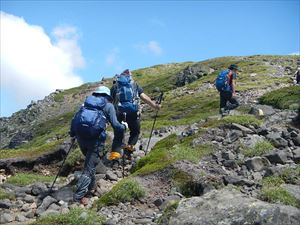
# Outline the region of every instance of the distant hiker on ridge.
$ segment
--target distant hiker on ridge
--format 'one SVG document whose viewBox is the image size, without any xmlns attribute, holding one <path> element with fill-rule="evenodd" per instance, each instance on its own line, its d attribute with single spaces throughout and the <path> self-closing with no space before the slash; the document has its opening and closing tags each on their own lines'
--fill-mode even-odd
<svg viewBox="0 0 300 225">
<path fill-rule="evenodd" d="M 232 64 L 227 69 L 220 72 L 215 82 L 217 90 L 219 91 L 220 95 L 220 113 L 223 117 L 226 114 L 228 114 L 230 110 L 237 108 L 240 105 L 235 97 L 236 94 L 235 89 L 236 85 L 235 81 L 237 78 L 237 71 L 239 71 L 240 70 L 236 64 Z"/>
<path fill-rule="evenodd" d="M 110 122 L 115 131 L 123 133 L 127 125 L 119 123 L 116 116 L 115 108 L 111 102 L 112 100 L 110 93 L 110 89 L 104 86 L 100 86 L 91 94 L 93 95 L 87 97 L 83 105 L 73 118 L 71 125 L 70 136 L 77 139 L 81 152 L 86 156 L 83 172 L 77 184 L 77 189 L 74 195 L 74 200 L 84 205 L 88 204 L 88 198 L 85 197 L 88 192 L 94 189 L 95 183 L 95 173 L 96 167 L 100 160 L 99 157 L 99 153 L 104 150 L 104 145 L 106 138 L 106 127 L 108 122 Z"/>
<path fill-rule="evenodd" d="M 135 148 L 134 147 L 138 140 L 140 132 L 140 99 L 141 99 L 150 106 L 154 109 L 159 109 L 160 105 L 151 100 L 151 98 L 144 93 L 142 88 L 132 79 L 131 71 L 127 69 L 116 77 L 115 83 L 111 89 L 112 98 L 117 112 L 117 117 L 119 122 L 124 121 L 127 123 L 130 131 L 130 136 L 127 145 L 123 146 L 123 140 L 125 133 L 122 131 L 115 130 L 113 142 L 112 146 L 112 150 L 108 159 L 111 162 L 118 162 L 122 155 L 123 154 L 127 155 L 129 159 Z M 124 149 L 124 152 L 121 150 Z"/>
</svg>

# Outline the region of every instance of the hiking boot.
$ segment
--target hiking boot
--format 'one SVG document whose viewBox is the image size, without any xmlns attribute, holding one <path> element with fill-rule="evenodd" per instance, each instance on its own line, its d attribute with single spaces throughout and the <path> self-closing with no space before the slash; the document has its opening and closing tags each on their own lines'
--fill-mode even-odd
<svg viewBox="0 0 300 225">
<path fill-rule="evenodd" d="M 120 153 L 116 152 L 112 152 L 110 153 L 105 157 L 104 157 L 102 161 L 105 166 L 108 167 L 113 168 L 117 168 L 120 164 L 122 159 L 122 155 Z"/>
<path fill-rule="evenodd" d="M 111 161 L 118 160 L 122 157 L 120 153 L 118 152 L 113 152 L 113 150 L 110 154 L 108 159 Z"/>
<path fill-rule="evenodd" d="M 136 150 L 135 149 L 134 145 L 126 145 L 124 148 L 124 153 L 127 158 L 127 159 L 131 160 L 132 156 L 131 157 L 132 153 Z"/>
<path fill-rule="evenodd" d="M 221 108 L 220 111 L 221 116 L 223 117 L 228 115 L 229 114 L 229 110 L 225 109 L 226 108 Z"/>
</svg>

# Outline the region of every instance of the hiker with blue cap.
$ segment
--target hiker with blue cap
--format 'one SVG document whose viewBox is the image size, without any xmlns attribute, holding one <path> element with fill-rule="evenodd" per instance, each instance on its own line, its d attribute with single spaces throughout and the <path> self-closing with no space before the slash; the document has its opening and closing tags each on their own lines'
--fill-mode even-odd
<svg viewBox="0 0 300 225">
<path fill-rule="evenodd" d="M 91 94 L 93 95 L 87 97 L 83 105 L 75 115 L 71 123 L 70 136 L 77 139 L 81 152 L 84 154 L 85 158 L 84 168 L 82 174 L 79 179 L 77 185 L 77 189 L 74 195 L 74 200 L 84 205 L 88 205 L 88 198 L 86 196 L 88 192 L 93 190 L 95 185 L 95 177 L 96 167 L 100 160 L 100 152 L 104 150 L 104 145 L 106 138 L 106 131 L 107 123 L 110 123 L 115 131 L 120 132 L 124 132 L 127 125 L 121 123 L 117 120 L 116 113 L 114 106 L 111 102 L 112 100 L 110 89 L 104 86 L 100 86 Z"/>
</svg>

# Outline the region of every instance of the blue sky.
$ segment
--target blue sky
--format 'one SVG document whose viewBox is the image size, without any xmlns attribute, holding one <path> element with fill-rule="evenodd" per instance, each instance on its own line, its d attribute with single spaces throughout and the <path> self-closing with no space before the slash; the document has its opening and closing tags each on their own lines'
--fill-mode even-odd
<svg viewBox="0 0 300 225">
<path fill-rule="evenodd" d="M 279 54 L 283 55 L 300 52 L 300 1 L 285 1 L 142 1 L 1 1 L 1 17 L 6 17 L 8 32 L 11 24 L 19 24 L 23 17 L 23 33 L 18 34 L 15 41 L 8 34 L 6 39 L 1 37 L 1 48 L 6 45 L 5 40 L 23 43 L 29 48 L 16 48 L 12 42 L 6 46 L 13 46 L 1 53 L 1 83 L 1 116 L 7 116 L 29 104 L 31 99 L 40 99 L 56 88 L 68 88 L 84 82 L 97 81 L 103 76 L 110 77 L 126 68 L 135 69 L 165 63 L 189 61 L 197 61 L 220 56 L 231 56 L 261 54 Z M 38 37 L 42 36 L 40 45 L 38 39 L 34 42 L 23 37 L 24 32 L 31 32 L 32 28 L 37 26 L 39 31 L 27 37 Z M 20 61 L 15 60 L 14 54 L 22 55 L 22 51 L 26 51 L 25 57 L 28 62 L 26 69 Z M 27 77 L 31 70 L 45 77 L 45 81 L 32 78 L 26 83 Z M 45 55 L 38 64 L 43 66 L 44 70 L 35 68 L 33 61 L 44 52 Z M 51 73 L 43 75 L 48 68 L 54 68 L 61 77 L 52 77 Z M 59 55 L 49 59 L 50 52 L 58 47 L 60 51 Z M 33 53 L 34 46 L 41 46 L 42 53 Z M 47 36 L 50 40 L 49 44 L 44 44 Z M 63 66 L 62 61 L 69 65 L 67 69 Z M 9 51 L 11 56 L 2 58 Z M 1 33 L 6 34 L 6 30 L 1 28 Z M 53 79 L 60 80 L 51 85 Z M 19 89 L 18 93 L 14 93 L 13 89 Z M 22 29 L 15 26 L 17 31 Z M 47 61 L 53 62 L 48 66 Z M 67 55 L 69 60 L 64 61 Z M 31 89 L 36 89 L 36 93 Z"/>
</svg>

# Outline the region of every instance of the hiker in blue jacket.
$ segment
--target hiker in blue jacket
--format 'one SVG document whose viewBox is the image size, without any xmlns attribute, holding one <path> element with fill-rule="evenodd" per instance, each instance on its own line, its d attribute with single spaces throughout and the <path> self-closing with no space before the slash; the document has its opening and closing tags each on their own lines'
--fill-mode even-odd
<svg viewBox="0 0 300 225">
<path fill-rule="evenodd" d="M 116 132 L 125 132 L 127 124 L 122 124 L 117 120 L 116 113 L 114 106 L 111 102 L 112 98 L 110 93 L 110 89 L 104 86 L 100 86 L 91 94 L 93 95 L 87 97 L 84 104 L 74 117 L 71 124 L 70 136 L 77 139 L 81 151 L 85 156 L 84 170 L 77 184 L 77 189 L 74 195 L 74 200 L 84 205 L 88 204 L 88 198 L 85 197 L 87 193 L 93 189 L 95 185 L 95 173 L 96 167 L 100 160 L 99 157 L 99 153 L 104 150 L 104 145 L 106 138 L 106 128 L 108 121 Z"/>
<path fill-rule="evenodd" d="M 220 114 L 224 115 L 230 111 L 228 110 L 236 109 L 239 105 L 239 103 L 235 96 L 236 96 L 236 91 L 235 86 L 236 88 L 237 71 L 239 71 L 240 70 L 236 64 L 233 64 L 229 66 L 227 70 L 224 70 L 220 72 L 216 80 L 216 87 L 218 90 L 220 94 Z"/>
<path fill-rule="evenodd" d="M 111 89 L 112 98 L 117 112 L 117 117 L 119 122 L 124 121 L 127 123 L 130 131 L 130 136 L 127 144 L 123 146 L 123 139 L 126 132 L 120 132 L 115 129 L 113 142 L 112 146 L 112 150 L 108 158 L 109 162 L 119 162 L 119 159 L 123 156 L 123 152 L 129 159 L 132 153 L 135 149 L 135 145 L 138 140 L 140 132 L 140 99 L 144 100 L 143 101 L 154 109 L 158 110 L 161 106 L 155 102 L 151 100 L 151 98 L 145 94 L 142 88 L 132 79 L 131 71 L 127 69 L 116 77 L 115 83 Z"/>
</svg>

